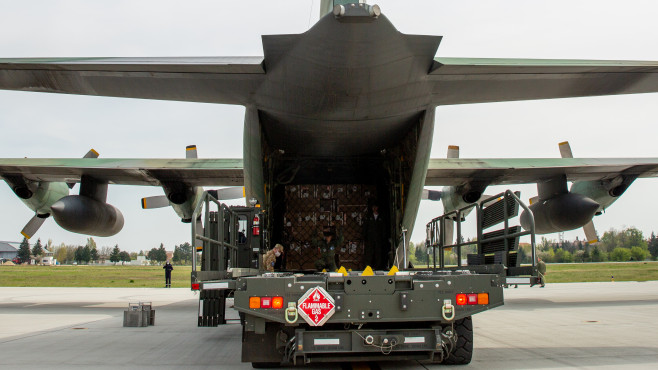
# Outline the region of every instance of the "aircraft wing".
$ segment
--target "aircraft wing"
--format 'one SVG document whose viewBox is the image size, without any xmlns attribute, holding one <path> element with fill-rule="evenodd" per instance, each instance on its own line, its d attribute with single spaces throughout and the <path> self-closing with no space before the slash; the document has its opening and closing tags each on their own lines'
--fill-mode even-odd
<svg viewBox="0 0 658 370">
<path fill-rule="evenodd" d="M 164 182 L 183 182 L 192 186 L 242 186 L 244 181 L 242 159 L 125 159 L 78 158 L 74 159 L 0 159 L 0 177 L 20 175 L 27 179 L 36 181 L 79 182 L 82 175 L 87 175 L 99 180 L 115 184 L 140 185 L 152 185 L 159 186 Z"/>
<path fill-rule="evenodd" d="M 575 158 L 514 158 L 512 159 L 430 159 L 425 184 L 427 186 L 457 186 L 471 182 L 483 182 L 489 185 L 533 183 L 560 175 L 566 175 L 568 181 L 577 181 L 611 179 L 621 174 L 640 177 L 658 177 L 658 158 L 597 158 L 593 159 Z"/>
<path fill-rule="evenodd" d="M 98 158 L 46 159 L 19 158 L 17 159 L 0 159 L 0 176 L 20 175 L 30 180 L 78 182 L 83 174 L 115 184 L 160 186 L 162 182 L 181 181 L 193 186 L 244 186 L 243 159 L 118 159 Z M 491 185 L 532 183 L 564 174 L 569 181 L 597 180 L 615 177 L 620 174 L 641 177 L 658 177 L 658 158 L 516 158 L 504 159 L 430 159 L 425 182 L 426 187 L 440 185 L 455 186 L 474 181 L 483 181 Z"/>
<path fill-rule="evenodd" d="M 246 105 L 249 98 L 260 84 L 265 73 L 262 65 L 263 57 L 173 57 L 171 58 L 54 58 L 0 59 L 0 89 L 119 97 Z"/>
<path fill-rule="evenodd" d="M 428 77 L 431 83 L 431 102 L 436 105 L 443 105 L 575 97 L 658 92 L 658 62 L 630 61 L 558 60 L 521 59 L 455 58 L 436 58 Z"/>
</svg>

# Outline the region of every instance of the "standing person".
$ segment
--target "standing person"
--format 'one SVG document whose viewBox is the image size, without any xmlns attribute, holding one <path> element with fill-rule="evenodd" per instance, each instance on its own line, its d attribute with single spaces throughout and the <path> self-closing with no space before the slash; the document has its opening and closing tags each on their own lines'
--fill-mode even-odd
<svg viewBox="0 0 658 370">
<path fill-rule="evenodd" d="M 263 265 L 264 269 L 270 272 L 273 272 L 278 258 L 282 256 L 284 252 L 284 247 L 280 244 L 276 244 L 274 248 L 267 252 L 263 257 Z"/>
<path fill-rule="evenodd" d="M 171 261 L 167 261 L 163 268 L 165 271 L 165 280 L 166 288 L 170 288 L 171 286 L 171 271 L 174 269 L 170 262 Z"/>
<path fill-rule="evenodd" d="M 335 252 L 339 248 L 343 241 L 343 237 L 341 234 L 337 239 L 335 231 L 330 227 L 325 227 L 323 230 L 323 234 L 321 239 L 314 242 L 317 246 L 320 253 L 320 258 L 315 263 L 316 268 L 319 272 L 324 269 L 330 272 L 336 271 Z"/>
<path fill-rule="evenodd" d="M 365 264 L 376 270 L 386 268 L 388 247 L 387 249 L 388 241 L 386 235 L 386 223 L 381 215 L 377 204 L 373 204 L 364 224 L 363 236 L 365 243 Z"/>
<path fill-rule="evenodd" d="M 547 264 L 539 257 L 537 257 L 537 268 L 540 280 L 541 288 L 544 288 L 545 286 L 546 265 Z"/>
</svg>

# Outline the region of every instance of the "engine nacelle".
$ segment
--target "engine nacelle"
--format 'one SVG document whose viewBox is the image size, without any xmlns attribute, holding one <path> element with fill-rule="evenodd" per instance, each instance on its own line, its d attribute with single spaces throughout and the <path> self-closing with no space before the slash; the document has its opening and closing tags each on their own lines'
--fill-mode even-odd
<svg viewBox="0 0 658 370">
<path fill-rule="evenodd" d="M 187 197 L 184 203 L 176 204 L 172 202 L 171 205 L 174 210 L 181 219 L 181 221 L 187 223 L 191 222 L 194 209 L 198 201 L 203 195 L 204 190 L 200 187 L 194 187 L 192 190 L 192 195 Z"/>
<path fill-rule="evenodd" d="M 124 224 L 124 218 L 121 212 L 115 207 L 109 204 L 85 196 L 73 195 L 65 197 L 54 203 L 51 207 L 51 214 L 59 226 L 66 230 L 77 233 L 102 237 L 112 236 L 118 233 L 122 228 Z"/>
<path fill-rule="evenodd" d="M 590 221 L 599 208 L 599 204 L 593 200 L 581 194 L 570 193 L 566 193 L 543 201 L 540 201 L 529 206 L 534 216 L 536 234 L 543 234 L 566 231 L 582 227 Z M 520 223 L 524 229 L 530 230 L 530 216 L 525 210 L 520 217 Z"/>
<path fill-rule="evenodd" d="M 571 192 L 583 195 L 595 201 L 600 205 L 596 213 L 598 215 L 600 214 L 611 205 L 626 191 L 635 178 L 619 178 L 608 181 L 586 181 L 574 182 L 571 187 Z"/>
<path fill-rule="evenodd" d="M 40 215 L 50 215 L 50 206 L 60 199 L 69 195 L 69 189 L 67 184 L 63 182 L 36 182 L 26 180 L 20 176 L 4 176 L 5 180 L 15 193 L 28 208 Z"/>
<path fill-rule="evenodd" d="M 484 189 L 481 190 L 477 189 L 473 189 L 469 191 L 465 191 L 459 188 L 451 186 L 447 186 L 442 189 L 441 194 L 441 198 L 444 209 L 444 213 L 448 213 L 467 206 L 478 201 L 481 197 Z M 473 208 L 469 208 L 466 212 L 462 213 L 462 216 L 465 217 L 471 212 Z"/>
</svg>

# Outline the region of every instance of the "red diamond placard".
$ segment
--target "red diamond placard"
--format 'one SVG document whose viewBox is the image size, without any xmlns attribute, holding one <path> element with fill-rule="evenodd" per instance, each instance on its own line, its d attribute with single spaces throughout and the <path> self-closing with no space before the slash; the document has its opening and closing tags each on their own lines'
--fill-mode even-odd
<svg viewBox="0 0 658 370">
<path fill-rule="evenodd" d="M 310 326 L 322 326 L 335 312 L 335 308 L 334 299 L 321 287 L 315 287 L 308 290 L 298 301 L 298 312 Z"/>
</svg>

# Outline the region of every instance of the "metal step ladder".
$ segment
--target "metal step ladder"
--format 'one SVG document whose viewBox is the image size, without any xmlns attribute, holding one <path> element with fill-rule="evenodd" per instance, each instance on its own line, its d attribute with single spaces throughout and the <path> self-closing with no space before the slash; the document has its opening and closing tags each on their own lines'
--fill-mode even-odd
<svg viewBox="0 0 658 370">
<path fill-rule="evenodd" d="M 520 199 L 520 193 L 508 190 L 438 217 L 429 222 L 426 227 L 427 235 L 426 245 L 431 254 L 432 260 L 429 266 L 435 270 L 447 270 L 464 269 L 479 273 L 491 272 L 502 265 L 506 273 L 508 285 L 528 284 L 532 285 L 537 284 L 536 253 L 534 222 L 533 216 L 530 230 L 524 230 L 518 223 L 519 207 L 531 213 L 528 208 Z M 476 216 L 477 235 L 475 240 L 464 241 L 462 233 L 462 225 L 473 212 Z M 531 264 L 522 265 L 519 256 L 520 237 L 530 235 L 531 245 Z M 456 266 L 451 266 L 446 263 L 445 252 L 456 250 L 457 260 Z M 456 231 L 455 241 L 447 240 L 453 233 L 447 230 L 448 225 L 452 225 L 454 220 Z M 466 255 L 466 264 L 463 263 L 462 252 L 467 245 L 476 251 Z"/>
</svg>

